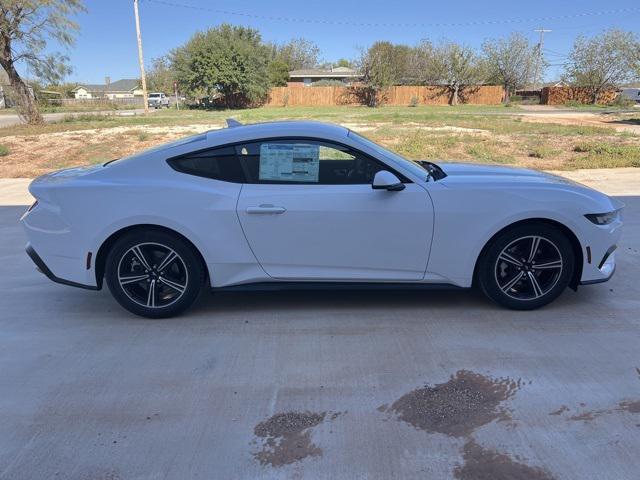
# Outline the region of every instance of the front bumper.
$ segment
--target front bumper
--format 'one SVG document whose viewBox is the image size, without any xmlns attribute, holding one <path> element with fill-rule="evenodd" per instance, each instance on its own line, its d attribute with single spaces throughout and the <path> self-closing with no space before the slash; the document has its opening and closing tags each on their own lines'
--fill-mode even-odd
<svg viewBox="0 0 640 480">
<path fill-rule="evenodd" d="M 40 256 L 36 252 L 29 242 L 26 246 L 26 252 L 27 254 L 35 264 L 38 270 L 45 275 L 54 282 L 66 285 L 85 289 L 94 290 L 99 290 L 98 286 L 87 285 L 63 279 L 56 276 L 53 273 L 47 266 Z"/>
<path fill-rule="evenodd" d="M 602 276 L 598 278 L 587 280 L 582 280 L 579 285 L 588 285 L 606 282 L 611 279 L 614 274 L 616 269 L 616 265 L 615 250 L 617 249 L 617 245 L 613 245 L 606 251 L 604 256 L 599 262 L 597 268 Z"/>
</svg>

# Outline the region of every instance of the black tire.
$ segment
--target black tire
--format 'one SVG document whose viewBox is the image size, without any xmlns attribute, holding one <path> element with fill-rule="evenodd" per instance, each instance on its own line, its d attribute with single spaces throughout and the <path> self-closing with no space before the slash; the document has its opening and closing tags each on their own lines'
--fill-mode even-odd
<svg viewBox="0 0 640 480">
<path fill-rule="evenodd" d="M 161 230 L 151 228 L 146 230 L 135 230 L 122 236 L 112 247 L 106 259 L 105 278 L 110 291 L 119 304 L 132 313 L 149 318 L 165 318 L 177 315 L 190 307 L 197 298 L 205 281 L 205 268 L 200 257 L 191 245 L 178 236 Z"/>
<path fill-rule="evenodd" d="M 570 241 L 560 229 L 546 223 L 531 223 L 507 229 L 493 238 L 483 251 L 478 263 L 477 279 L 482 291 L 491 299 L 497 303 L 511 309 L 522 310 L 536 309 L 553 301 L 565 290 L 572 278 L 575 266 L 575 255 Z M 537 245 L 533 243 L 538 239 Z"/>
</svg>

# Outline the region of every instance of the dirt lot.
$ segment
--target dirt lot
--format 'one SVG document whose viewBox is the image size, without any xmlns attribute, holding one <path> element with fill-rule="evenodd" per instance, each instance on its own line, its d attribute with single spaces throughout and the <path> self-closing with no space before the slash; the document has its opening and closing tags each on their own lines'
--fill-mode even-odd
<svg viewBox="0 0 640 480">
<path fill-rule="evenodd" d="M 640 114 L 607 113 L 523 108 L 500 109 L 464 106 L 447 110 L 442 107 L 385 107 L 374 109 L 355 107 L 293 108 L 266 108 L 231 112 L 173 111 L 158 112 L 148 117 L 125 118 L 109 116 L 88 115 L 65 119 L 42 127 L 14 127 L 0 128 L 0 146 L 6 147 L 7 153 L 0 157 L 0 177 L 32 177 L 64 167 L 102 162 L 137 152 L 149 147 L 187 135 L 223 127 L 225 117 L 233 116 L 247 122 L 286 118 L 331 121 L 345 125 L 412 159 L 445 159 L 527 166 L 532 168 L 566 170 L 585 168 L 631 167 L 640 165 Z"/>
</svg>

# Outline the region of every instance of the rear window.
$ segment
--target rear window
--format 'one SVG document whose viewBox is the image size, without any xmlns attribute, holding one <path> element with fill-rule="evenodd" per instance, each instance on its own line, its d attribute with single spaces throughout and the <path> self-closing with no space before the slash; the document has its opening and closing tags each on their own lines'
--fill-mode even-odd
<svg viewBox="0 0 640 480">
<path fill-rule="evenodd" d="M 245 176 L 243 170 L 235 154 L 235 149 L 232 147 L 224 147 L 194 153 L 171 159 L 168 162 L 171 167 L 180 172 L 212 179 L 236 183 L 245 183 Z"/>
</svg>

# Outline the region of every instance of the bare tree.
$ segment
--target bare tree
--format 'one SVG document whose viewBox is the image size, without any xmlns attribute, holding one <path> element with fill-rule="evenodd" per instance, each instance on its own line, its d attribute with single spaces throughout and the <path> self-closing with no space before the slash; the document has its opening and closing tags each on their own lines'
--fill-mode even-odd
<svg viewBox="0 0 640 480">
<path fill-rule="evenodd" d="M 377 41 L 367 51 L 363 51 L 358 62 L 358 68 L 362 76 L 364 87 L 360 89 L 364 94 L 364 100 L 367 105 L 374 107 L 383 100 L 384 90 L 393 85 L 405 83 L 410 73 L 409 67 L 412 49 L 405 45 L 392 43 L 385 41 Z"/>
<path fill-rule="evenodd" d="M 60 81 L 70 70 L 67 64 L 68 58 L 58 53 L 45 53 L 48 39 L 55 39 L 61 46 L 69 46 L 73 43 L 74 35 L 79 26 L 70 19 L 71 15 L 85 10 L 81 0 L 0 0 L 0 64 L 6 72 L 17 97 L 19 116 L 29 123 L 41 123 L 42 119 L 32 92 L 27 84 L 18 72 L 17 67 L 20 63 L 27 65 L 37 77 L 52 83 Z"/>
<path fill-rule="evenodd" d="M 570 56 L 570 63 L 566 68 L 566 76 L 574 85 L 588 88 L 591 94 L 592 103 L 596 103 L 601 92 L 610 89 L 617 88 L 622 84 L 632 80 L 637 74 L 634 70 L 634 58 L 637 54 L 640 45 L 635 33 L 612 29 L 590 39 L 580 35 L 575 41 Z"/>
<path fill-rule="evenodd" d="M 380 41 L 375 43 L 368 49 L 362 51 L 361 56 L 358 62 L 358 68 L 362 77 L 362 82 L 364 86 L 361 89 L 363 99 L 367 106 L 376 107 L 381 100 L 380 96 L 382 91 L 392 85 L 396 77 L 393 61 L 394 51 L 394 46 L 389 42 Z"/>
<path fill-rule="evenodd" d="M 275 59 L 286 63 L 291 70 L 314 68 L 318 63 L 320 51 L 319 47 L 314 42 L 301 38 L 295 38 L 284 44 L 275 46 L 274 52 Z"/>
<path fill-rule="evenodd" d="M 458 105 L 460 97 L 483 82 L 486 76 L 484 66 L 478 54 L 470 47 L 452 42 L 446 41 L 433 47 L 429 56 L 425 58 L 425 69 L 423 73 L 424 82 L 440 85 L 448 92 L 450 105 Z"/>
<path fill-rule="evenodd" d="M 482 47 L 485 57 L 488 80 L 503 85 L 504 89 L 504 98 L 505 104 L 509 102 L 511 91 L 524 86 L 532 80 L 536 64 L 536 47 L 530 44 L 528 40 L 521 34 L 513 33 L 510 37 L 503 39 L 486 40 Z"/>
</svg>

